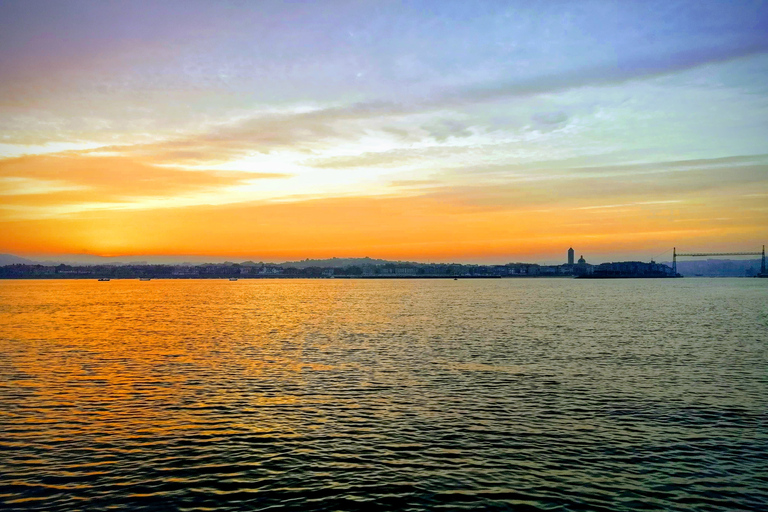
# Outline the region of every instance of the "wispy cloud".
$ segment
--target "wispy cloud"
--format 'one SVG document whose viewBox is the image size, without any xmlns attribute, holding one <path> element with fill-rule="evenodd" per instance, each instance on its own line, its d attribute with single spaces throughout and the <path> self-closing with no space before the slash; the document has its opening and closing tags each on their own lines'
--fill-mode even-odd
<svg viewBox="0 0 768 512">
<path fill-rule="evenodd" d="M 664 205 L 677 203 L 681 203 L 681 200 L 664 200 L 662 201 L 642 201 L 629 203 L 619 204 L 588 206 L 578 207 L 574 209 L 579 210 L 587 210 L 608 209 L 626 207 L 636 206 L 657 205 Z"/>
<path fill-rule="evenodd" d="M 285 178 L 283 174 L 212 171 L 192 171 L 167 167 L 159 167 L 124 157 L 100 157 L 71 153 L 55 155 L 31 156 L 0 160 L 0 201 L 6 206 L 27 206 L 42 207 L 55 205 L 121 202 L 134 202 L 149 197 L 159 197 L 172 198 L 180 195 L 218 190 L 248 183 L 258 179 Z"/>
</svg>

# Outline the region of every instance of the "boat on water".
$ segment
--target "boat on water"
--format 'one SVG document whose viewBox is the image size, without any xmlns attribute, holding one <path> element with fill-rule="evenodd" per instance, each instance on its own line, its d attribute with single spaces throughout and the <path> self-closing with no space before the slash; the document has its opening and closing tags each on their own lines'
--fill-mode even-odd
<svg viewBox="0 0 768 512">
<path fill-rule="evenodd" d="M 230 279 L 229 277 L 229 281 L 238 281 L 238 279 L 236 278 L 231 277 Z"/>
<path fill-rule="evenodd" d="M 99 278 L 98 281 L 110 281 L 110 278 Z"/>
<path fill-rule="evenodd" d="M 143 277 L 138 279 L 141 281 L 149 281 L 152 279 L 150 278 Z"/>
</svg>

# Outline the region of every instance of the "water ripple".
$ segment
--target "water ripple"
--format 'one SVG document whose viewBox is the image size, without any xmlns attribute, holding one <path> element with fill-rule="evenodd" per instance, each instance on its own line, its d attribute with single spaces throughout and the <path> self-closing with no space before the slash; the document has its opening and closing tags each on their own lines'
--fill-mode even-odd
<svg viewBox="0 0 768 512">
<path fill-rule="evenodd" d="M 682 287 L 679 282 L 583 282 L 567 280 L 421 281 L 117 281 L 106 283 L 79 281 L 0 282 L 0 504 L 4 510 L 171 510 L 190 511 L 271 510 L 321 511 L 352 510 L 768 510 L 768 333 L 764 322 L 768 291 L 760 280 L 697 280 Z"/>
</svg>

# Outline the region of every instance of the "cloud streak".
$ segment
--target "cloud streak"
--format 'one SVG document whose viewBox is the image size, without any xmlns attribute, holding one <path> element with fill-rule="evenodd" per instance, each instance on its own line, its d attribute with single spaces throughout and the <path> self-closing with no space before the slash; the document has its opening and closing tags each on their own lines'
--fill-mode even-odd
<svg viewBox="0 0 768 512">
<path fill-rule="evenodd" d="M 203 192 L 237 186 L 260 179 L 286 178 L 284 174 L 213 171 L 192 171 L 166 167 L 160 167 L 123 157 L 84 156 L 75 152 L 56 155 L 31 156 L 0 160 L 0 202 L 7 206 L 15 205 L 41 207 L 53 205 L 122 202 L 132 202 L 148 197 L 173 197 L 193 193 Z M 32 184 L 32 192 L 15 183 Z M 36 193 L 35 188 L 50 188 L 50 192 Z M 9 183 L 13 186 L 2 187 L 3 183 Z"/>
</svg>

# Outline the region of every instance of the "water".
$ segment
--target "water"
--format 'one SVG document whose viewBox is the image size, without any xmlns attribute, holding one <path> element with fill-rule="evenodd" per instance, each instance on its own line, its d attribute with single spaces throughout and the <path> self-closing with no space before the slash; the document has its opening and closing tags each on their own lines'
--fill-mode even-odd
<svg viewBox="0 0 768 512">
<path fill-rule="evenodd" d="M 766 510 L 768 500 L 768 280 L 712 279 L 589 281 L 561 279 L 512 280 L 308 280 L 4 281 L 0 282 L 0 508 L 7 510 L 301 510 Z"/>
</svg>

